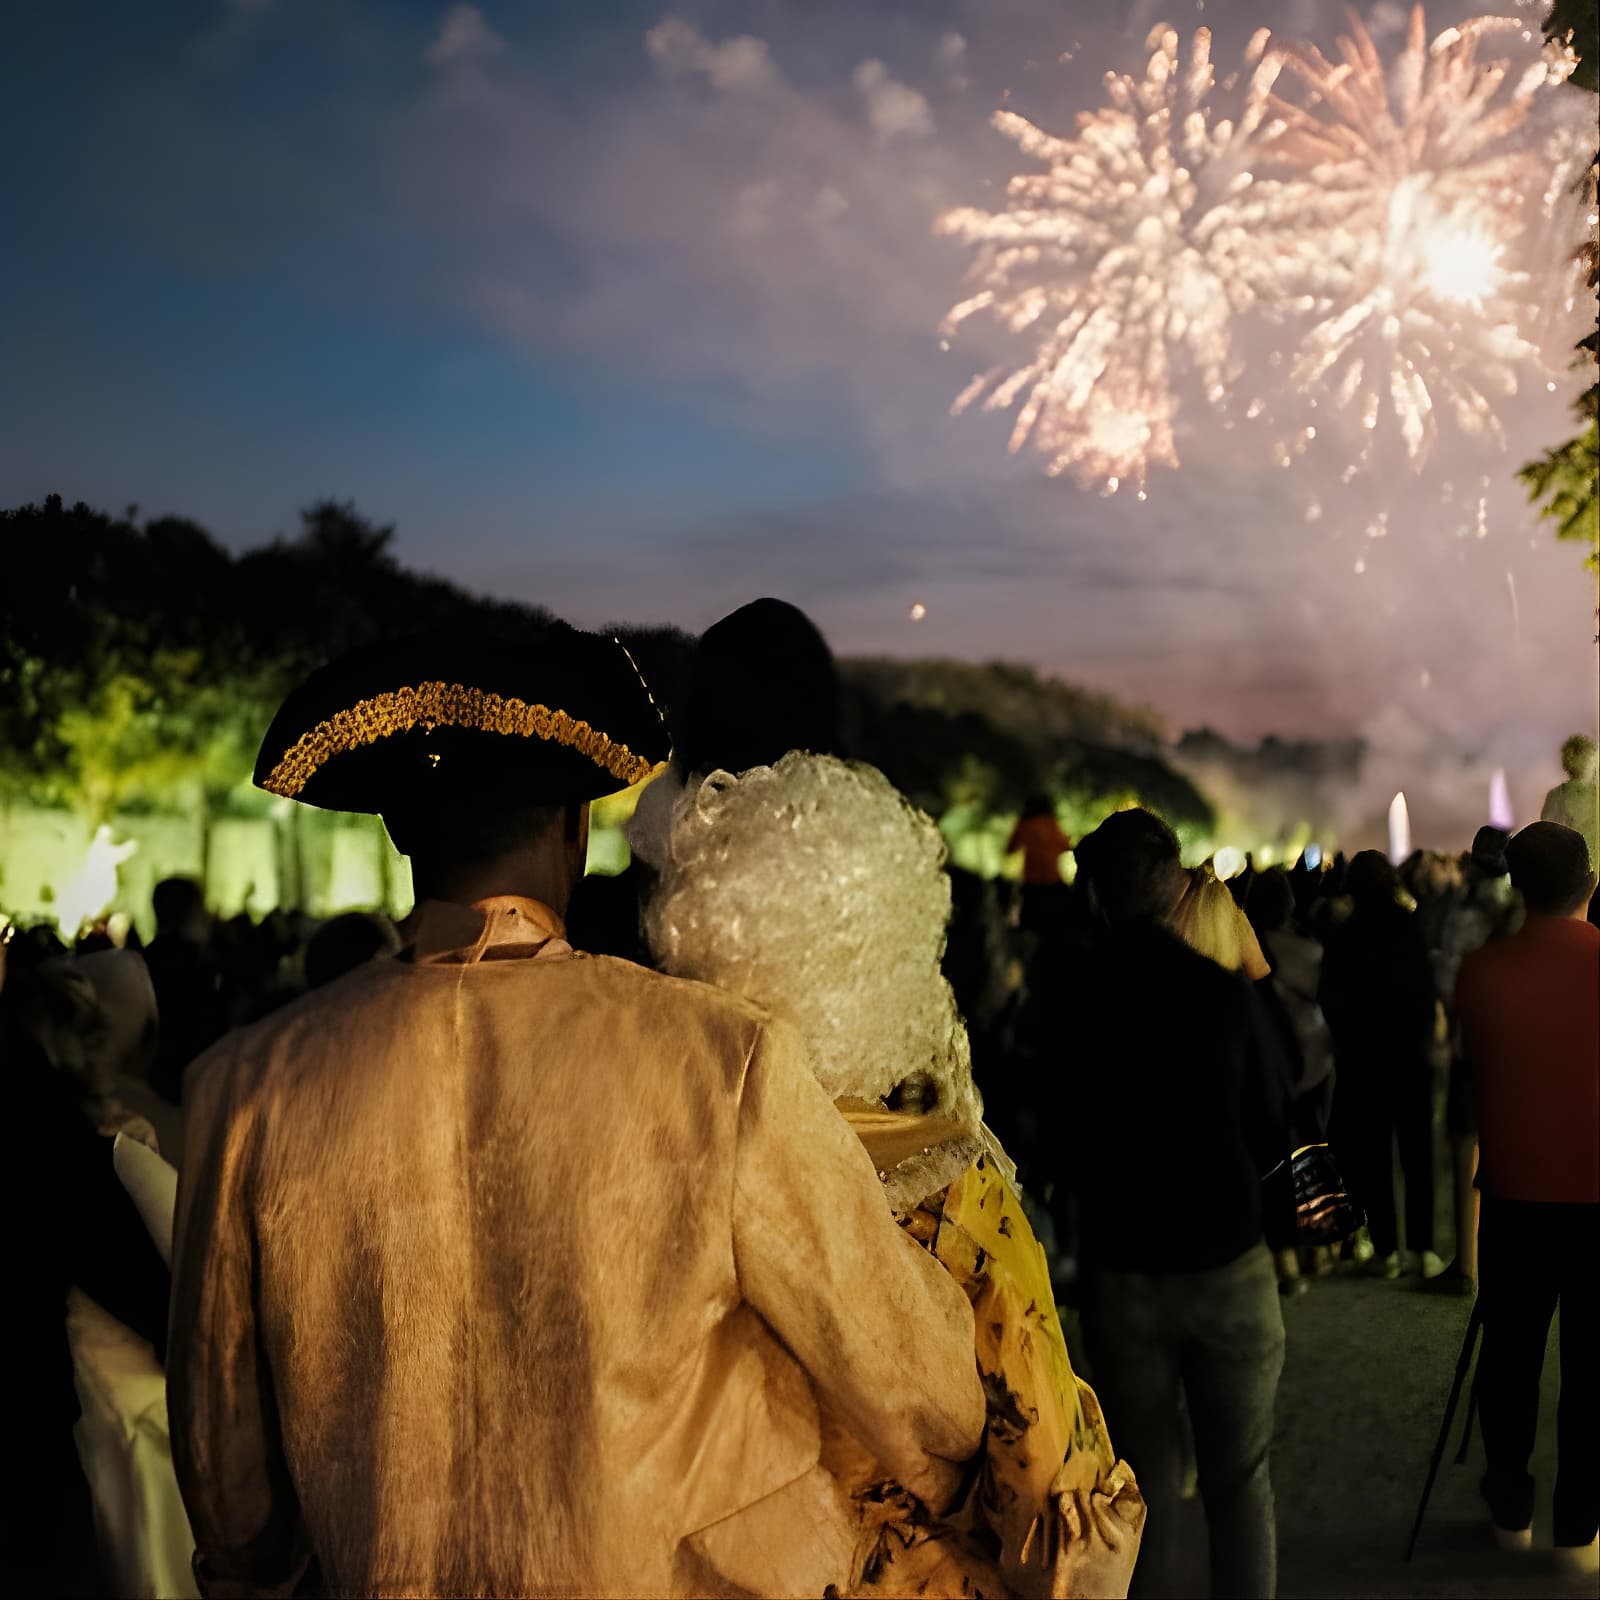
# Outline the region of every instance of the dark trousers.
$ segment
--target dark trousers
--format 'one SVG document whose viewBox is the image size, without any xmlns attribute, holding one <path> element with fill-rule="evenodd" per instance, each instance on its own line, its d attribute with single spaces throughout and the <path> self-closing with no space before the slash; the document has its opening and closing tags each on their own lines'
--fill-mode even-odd
<svg viewBox="0 0 1600 1600">
<path fill-rule="evenodd" d="M 1406 1247 L 1415 1253 L 1434 1248 L 1434 1180 L 1432 1086 L 1427 1064 L 1421 1061 L 1383 1071 L 1373 1079 L 1346 1072 L 1342 1062 L 1335 1094 L 1332 1137 L 1347 1184 L 1367 1214 L 1370 1236 L 1377 1256 L 1386 1257 L 1399 1249 L 1394 1177 L 1394 1152 L 1397 1143 L 1405 1196 Z"/>
<path fill-rule="evenodd" d="M 1265 1246 L 1259 1244 L 1232 1263 L 1215 1270 L 1158 1276 L 1121 1272 L 1095 1272 L 1087 1279 L 1083 1323 L 1096 1388 L 1113 1440 L 1136 1474 L 1150 1511 L 1130 1594 L 1136 1596 L 1169 1596 L 1180 1582 L 1180 1500 L 1185 1409 L 1192 1429 L 1199 1487 L 1210 1537 L 1211 1593 L 1219 1597 L 1272 1597 L 1276 1590 L 1276 1532 L 1269 1463 L 1277 1385 L 1283 1364 L 1285 1336 L 1273 1262 Z"/>
<path fill-rule="evenodd" d="M 1552 1317 L 1560 1304 L 1560 1395 L 1557 1422 L 1557 1472 L 1553 1501 L 1555 1544 L 1581 1546 L 1593 1539 L 1600 1524 L 1600 1442 L 1594 1434 L 1600 1403 L 1595 1354 L 1600 1344 L 1600 1205 L 1511 1202 L 1484 1194 L 1479 1234 L 1479 1264 L 1483 1322 L 1480 1387 L 1480 1413 L 1487 1465 L 1482 1488 L 1496 1525 L 1515 1530 L 1531 1525 L 1536 1482 L 1528 1470 L 1536 1433 L 1542 1368 Z"/>
</svg>

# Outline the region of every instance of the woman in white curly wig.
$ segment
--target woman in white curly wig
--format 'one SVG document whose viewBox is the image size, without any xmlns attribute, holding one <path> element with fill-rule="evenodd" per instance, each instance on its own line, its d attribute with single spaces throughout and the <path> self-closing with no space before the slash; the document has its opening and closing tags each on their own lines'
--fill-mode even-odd
<svg viewBox="0 0 1600 1600">
<path fill-rule="evenodd" d="M 818 1079 L 862 1138 L 897 1218 L 951 1271 L 974 1305 L 975 1355 L 989 1397 L 990 1425 L 962 1507 L 936 1523 L 825 1417 L 822 1457 L 862 1510 L 851 1593 L 1126 1594 L 1145 1512 L 1130 1471 L 1114 1457 L 1094 1394 L 1073 1376 L 1044 1263 L 1014 1189 L 1014 1170 L 983 1125 L 964 1028 L 940 965 L 952 897 L 939 830 L 874 768 L 840 758 L 838 680 L 829 651 L 812 624 L 792 606 L 763 599 L 709 629 L 694 665 L 672 773 L 635 820 L 631 841 L 659 875 L 645 910 L 645 934 L 663 970 L 731 989 L 787 1021 L 803 1039 Z"/>
</svg>

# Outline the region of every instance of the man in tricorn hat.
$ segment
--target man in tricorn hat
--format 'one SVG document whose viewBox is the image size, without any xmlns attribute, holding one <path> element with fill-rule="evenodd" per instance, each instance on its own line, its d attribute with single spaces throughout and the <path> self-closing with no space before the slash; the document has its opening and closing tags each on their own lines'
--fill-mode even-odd
<svg viewBox="0 0 1600 1600">
<path fill-rule="evenodd" d="M 893 1224 L 869 1159 L 783 1031 L 727 993 L 570 949 L 560 919 L 585 862 L 588 801 L 642 778 L 667 752 L 660 717 L 628 655 L 616 642 L 554 626 L 507 649 L 442 637 L 376 645 L 317 673 L 287 701 L 266 736 L 256 780 L 267 791 L 332 809 L 379 813 L 411 864 L 419 907 L 410 944 L 223 1041 L 190 1068 L 168 1380 L 174 1454 L 209 1594 L 813 1593 L 847 1580 L 859 1521 L 820 1459 L 823 1412 L 936 1510 L 949 1501 L 984 1426 L 969 1306 L 948 1275 Z"/>
</svg>

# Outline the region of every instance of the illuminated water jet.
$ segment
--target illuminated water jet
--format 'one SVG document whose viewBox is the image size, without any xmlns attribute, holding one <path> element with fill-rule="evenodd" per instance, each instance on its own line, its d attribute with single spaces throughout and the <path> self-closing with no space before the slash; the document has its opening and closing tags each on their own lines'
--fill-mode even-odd
<svg viewBox="0 0 1600 1600">
<path fill-rule="evenodd" d="M 1509 794 L 1506 774 L 1502 767 L 1494 772 L 1490 785 L 1488 819 L 1491 825 L 1508 833 L 1514 830 L 1515 820 Z"/>
<path fill-rule="evenodd" d="M 1394 796 L 1388 811 L 1388 855 L 1392 863 L 1399 866 L 1411 853 L 1411 829 L 1406 799 L 1402 790 Z"/>
</svg>

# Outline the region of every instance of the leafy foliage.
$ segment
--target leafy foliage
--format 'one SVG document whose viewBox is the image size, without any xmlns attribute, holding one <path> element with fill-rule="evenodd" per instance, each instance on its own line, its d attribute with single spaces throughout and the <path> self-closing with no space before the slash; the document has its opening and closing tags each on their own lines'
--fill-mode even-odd
<svg viewBox="0 0 1600 1600">
<path fill-rule="evenodd" d="M 311 667 L 375 637 L 452 624 L 499 630 L 548 616 L 523 607 L 479 599 L 442 580 L 406 573 L 388 552 L 393 530 L 370 525 L 351 506 L 323 501 L 304 512 L 300 534 L 235 558 L 194 523 L 168 518 L 137 525 L 55 497 L 0 514 L 0 539 L 8 553 L 8 582 L 0 596 L 0 739 L 10 754 L 0 773 L 4 793 L 76 808 L 96 822 L 127 808 L 180 809 L 251 803 L 248 780 L 260 731 L 286 690 Z"/>
<path fill-rule="evenodd" d="M 880 767 L 910 797 L 935 816 L 957 807 L 992 813 L 1016 812 L 1031 793 L 1044 789 L 1057 796 L 1065 821 L 1078 833 L 1089 830 L 1119 805 L 1139 801 L 1159 811 L 1175 825 L 1209 826 L 1214 817 L 1207 799 L 1165 759 L 1164 733 L 1156 714 L 1008 663 L 971 664 L 946 660 L 896 661 L 872 658 L 842 664 L 852 726 L 851 747 Z"/>
<path fill-rule="evenodd" d="M 1554 0 L 1542 30 L 1548 40 L 1569 40 L 1578 58 L 1578 65 L 1568 82 L 1593 93 L 1600 90 L 1600 15 L 1592 0 Z"/>
<path fill-rule="evenodd" d="M 1521 468 L 1517 475 L 1528 489 L 1530 502 L 1539 505 L 1541 519 L 1555 522 L 1557 538 L 1582 542 L 1588 546 L 1587 567 L 1600 573 L 1600 382 L 1592 382 L 1574 405 L 1581 431 Z M 1578 57 L 1578 66 L 1568 82 L 1579 90 L 1593 94 L 1600 90 L 1600 13 L 1593 0 L 1555 0 L 1543 28 L 1547 39 L 1569 41 Z M 1578 365 L 1594 365 L 1600 357 L 1600 228 L 1592 219 L 1590 236 L 1580 248 L 1589 288 L 1597 292 L 1597 328 L 1577 344 Z M 1598 149 L 1582 180 L 1591 220 L 1600 210 L 1600 153 Z"/>
<path fill-rule="evenodd" d="M 0 539 L 8 553 L 8 582 L 0 593 L 0 794 L 73 808 L 96 822 L 130 810 L 252 809 L 266 802 L 248 786 L 258 738 L 283 694 L 314 666 L 374 638 L 451 625 L 511 634 L 550 620 L 546 611 L 472 595 L 445 580 L 404 570 L 392 553 L 393 529 L 369 523 L 350 505 L 325 500 L 304 511 L 298 534 L 235 556 L 192 522 L 168 517 L 137 526 L 133 507 L 121 519 L 55 498 L 0 513 Z M 1162 810 L 1176 824 L 1208 824 L 1212 811 L 1201 793 L 1166 761 L 1164 733 L 1155 715 L 1014 665 L 868 659 L 842 663 L 851 747 L 936 816 L 962 804 L 990 813 L 1014 812 L 1032 790 L 1052 789 L 1079 832 L 1135 797 Z M 678 628 L 615 628 L 668 713 L 682 692 L 695 640 Z"/>
<path fill-rule="evenodd" d="M 1519 470 L 1519 478 L 1528 486 L 1530 500 L 1541 505 L 1541 517 L 1555 522 L 1558 539 L 1580 541 L 1590 546 L 1585 565 L 1600 572 L 1600 501 L 1595 490 L 1600 478 L 1600 425 L 1591 420 L 1584 432 L 1545 453 Z"/>
</svg>

